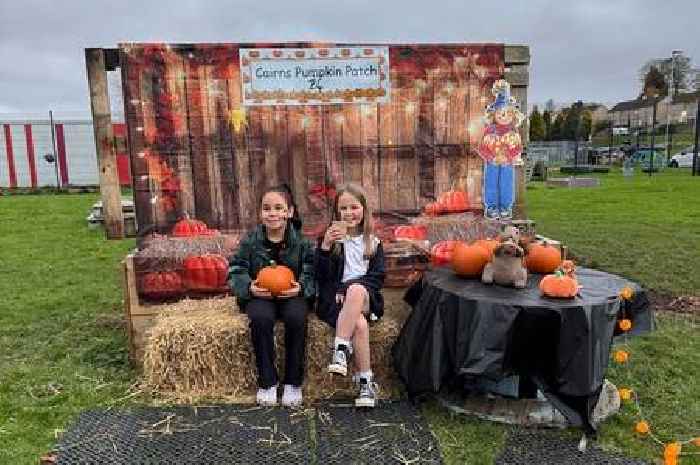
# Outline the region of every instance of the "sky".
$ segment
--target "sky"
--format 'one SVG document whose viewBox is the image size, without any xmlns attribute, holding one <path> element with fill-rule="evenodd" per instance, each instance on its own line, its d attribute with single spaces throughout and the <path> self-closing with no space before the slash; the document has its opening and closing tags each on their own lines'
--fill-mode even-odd
<svg viewBox="0 0 700 465">
<path fill-rule="evenodd" d="M 695 67 L 700 67 L 700 1 L 597 0 L 496 2 L 385 0 L 331 2 L 326 0 L 244 1 L 201 0 L 165 2 L 142 0 L 100 1 L 0 0 L 0 114 L 45 114 L 50 110 L 63 115 L 90 115 L 90 108 L 83 49 L 90 47 L 114 47 L 121 42 L 211 42 L 296 41 L 419 43 L 450 42 L 523 44 L 531 47 L 529 102 L 542 104 L 549 99 L 561 104 L 578 100 L 610 104 L 636 97 L 639 91 L 638 70 L 648 59 L 670 56 L 672 50 L 683 50 Z"/>
</svg>

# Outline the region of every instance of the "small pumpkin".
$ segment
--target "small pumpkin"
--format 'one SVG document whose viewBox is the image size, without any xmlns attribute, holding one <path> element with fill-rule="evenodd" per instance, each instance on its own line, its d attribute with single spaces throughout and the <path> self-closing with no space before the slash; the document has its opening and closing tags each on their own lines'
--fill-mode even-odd
<svg viewBox="0 0 700 465">
<path fill-rule="evenodd" d="M 394 237 L 397 239 L 422 240 L 427 239 L 427 227 L 419 225 L 414 226 L 410 226 L 399 226 L 394 229 Z"/>
<path fill-rule="evenodd" d="M 424 210 L 426 215 L 431 216 L 435 216 L 441 213 L 441 210 L 439 204 L 435 202 L 431 202 L 427 204 L 426 203 Z"/>
<path fill-rule="evenodd" d="M 228 260 L 220 254 L 205 254 L 197 256 L 190 256 L 185 259 L 183 265 L 183 279 L 186 289 L 203 292 L 221 292 L 227 289 Z"/>
<path fill-rule="evenodd" d="M 273 296 L 277 296 L 282 292 L 292 288 L 292 284 L 294 280 L 294 275 L 291 269 L 282 265 L 278 265 L 271 261 L 271 265 L 263 268 L 258 273 L 256 279 L 257 286 L 269 290 Z"/>
<path fill-rule="evenodd" d="M 555 298 L 571 298 L 575 297 L 579 289 L 578 283 L 576 279 L 559 270 L 554 274 L 550 274 L 542 278 L 539 285 L 540 290 L 544 296 Z"/>
<path fill-rule="evenodd" d="M 173 237 L 191 237 L 201 235 L 206 235 L 210 234 L 209 230 L 206 224 L 202 221 L 185 217 L 174 225 L 172 232 Z"/>
<path fill-rule="evenodd" d="M 184 289 L 181 277 L 176 271 L 167 271 L 165 272 L 149 272 L 144 274 L 141 280 L 141 291 L 143 295 L 155 298 L 164 298 L 176 296 L 182 293 Z"/>
<path fill-rule="evenodd" d="M 488 251 L 490 258 L 492 258 L 496 248 L 497 248 L 500 243 L 494 239 L 489 238 L 485 239 L 476 240 L 475 244 L 484 248 Z"/>
<path fill-rule="evenodd" d="M 450 264 L 452 260 L 452 255 L 457 241 L 449 240 L 441 241 L 435 244 L 431 249 L 431 261 L 434 266 L 444 266 Z"/>
<path fill-rule="evenodd" d="M 445 192 L 439 196 L 438 201 L 442 211 L 452 213 L 465 211 L 469 209 L 469 205 L 467 193 L 464 191 L 453 190 Z"/>
<path fill-rule="evenodd" d="M 490 260 L 490 256 L 488 252 L 484 247 L 474 244 L 468 244 L 464 242 L 458 242 L 454 247 L 452 258 L 452 266 L 456 274 L 462 277 L 481 277 L 484 268 Z"/>
<path fill-rule="evenodd" d="M 534 243 L 529 246 L 526 258 L 526 266 L 529 272 L 546 274 L 554 272 L 560 265 L 562 261 L 561 252 L 559 248 L 551 245 L 546 242 L 541 243 Z"/>
</svg>

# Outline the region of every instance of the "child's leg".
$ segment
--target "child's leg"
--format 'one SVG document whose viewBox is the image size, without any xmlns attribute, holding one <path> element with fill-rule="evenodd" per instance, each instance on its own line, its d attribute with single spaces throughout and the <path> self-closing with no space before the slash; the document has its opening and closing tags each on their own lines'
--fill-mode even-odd
<svg viewBox="0 0 700 465">
<path fill-rule="evenodd" d="M 336 325 L 336 336 L 346 340 L 351 340 L 357 324 L 358 318 L 362 318 L 362 312 L 368 307 L 369 297 L 367 290 L 362 285 L 356 284 L 352 284 L 347 289 L 342 309 L 338 317 Z"/>
<path fill-rule="evenodd" d="M 366 318 L 362 315 L 360 315 L 356 322 L 352 340 L 354 349 L 355 350 L 356 364 L 359 373 L 364 373 L 369 372 L 371 368 L 370 361 L 369 334 L 369 326 Z"/>
<path fill-rule="evenodd" d="M 260 388 L 267 389 L 277 384 L 277 373 L 275 367 L 274 326 L 276 315 L 276 310 L 275 305 L 272 301 L 263 299 L 253 299 L 246 307 L 246 313 L 249 319 L 249 323 L 252 341 L 258 373 L 258 384 Z"/>
<path fill-rule="evenodd" d="M 281 317 L 285 325 L 285 355 L 286 360 L 285 379 L 284 384 L 296 386 L 301 386 L 303 382 L 305 342 L 306 332 L 306 321 L 307 303 L 303 298 L 299 297 L 287 299 L 282 301 Z"/>
</svg>

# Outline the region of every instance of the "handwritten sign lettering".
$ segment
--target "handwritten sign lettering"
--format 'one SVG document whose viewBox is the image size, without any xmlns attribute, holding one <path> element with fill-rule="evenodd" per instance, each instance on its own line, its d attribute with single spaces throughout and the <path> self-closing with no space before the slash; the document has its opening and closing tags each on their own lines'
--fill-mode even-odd
<svg viewBox="0 0 700 465">
<path fill-rule="evenodd" d="M 298 105 L 387 102 L 390 94 L 389 65 L 388 47 L 354 48 L 263 49 L 240 49 L 240 60 L 244 105 Z"/>
</svg>

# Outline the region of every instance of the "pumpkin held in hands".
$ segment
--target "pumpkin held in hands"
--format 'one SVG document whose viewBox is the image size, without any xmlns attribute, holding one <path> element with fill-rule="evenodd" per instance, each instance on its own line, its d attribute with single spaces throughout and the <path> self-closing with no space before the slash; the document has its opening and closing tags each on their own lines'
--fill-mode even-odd
<svg viewBox="0 0 700 465">
<path fill-rule="evenodd" d="M 535 243 L 530 245 L 526 259 L 526 266 L 528 271 L 536 273 L 552 273 L 559 267 L 562 261 L 561 252 L 559 248 L 546 243 Z"/>
<path fill-rule="evenodd" d="M 291 269 L 285 266 L 275 264 L 273 261 L 270 266 L 260 269 L 256 278 L 256 286 L 269 290 L 272 295 L 276 296 L 283 292 L 292 288 L 294 279 L 294 275 Z"/>
<path fill-rule="evenodd" d="M 490 255 L 487 249 L 479 245 L 473 244 L 468 244 L 464 242 L 458 242 L 455 246 L 452 255 L 452 265 L 456 274 L 462 277 L 480 277 L 484 268 L 490 259 Z"/>
</svg>

